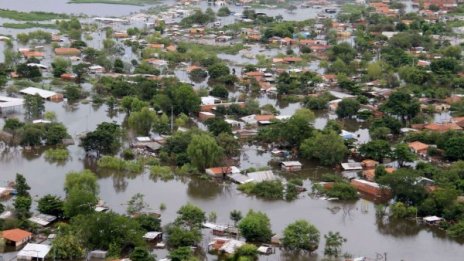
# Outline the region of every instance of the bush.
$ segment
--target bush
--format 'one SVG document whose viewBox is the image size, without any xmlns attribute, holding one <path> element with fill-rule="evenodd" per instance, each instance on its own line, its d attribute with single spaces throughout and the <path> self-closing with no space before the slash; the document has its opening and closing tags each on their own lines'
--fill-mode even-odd
<svg viewBox="0 0 464 261">
<path fill-rule="evenodd" d="M 45 157 L 47 160 L 54 161 L 63 161 L 68 159 L 69 158 L 69 154 L 68 150 L 64 149 L 49 149 L 45 151 Z"/>
<path fill-rule="evenodd" d="M 118 158 L 110 156 L 103 156 L 97 163 L 98 167 L 108 169 L 120 171 L 126 171 L 134 173 L 138 173 L 143 171 L 143 163 L 139 161 L 128 161 Z"/>
<path fill-rule="evenodd" d="M 174 177 L 174 175 L 170 167 L 164 166 L 152 166 L 150 169 L 150 174 L 152 178 L 158 177 L 162 179 L 162 180 L 166 180 L 173 179 Z"/>
<path fill-rule="evenodd" d="M 327 196 L 337 198 L 341 200 L 348 200 L 357 199 L 358 197 L 356 189 L 349 184 L 344 182 L 336 182 L 331 189 L 327 190 L 326 193 Z"/>
</svg>

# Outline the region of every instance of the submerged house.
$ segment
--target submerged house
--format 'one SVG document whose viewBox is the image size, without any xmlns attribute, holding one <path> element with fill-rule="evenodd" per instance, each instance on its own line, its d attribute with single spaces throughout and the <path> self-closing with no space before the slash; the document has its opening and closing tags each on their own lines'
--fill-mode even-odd
<svg viewBox="0 0 464 261">
<path fill-rule="evenodd" d="M 37 88 L 33 87 L 28 87 L 19 91 L 21 92 L 20 93 L 27 95 L 38 95 L 44 99 L 52 101 L 59 101 L 63 100 L 63 95 L 59 93 L 42 89 Z"/>
<path fill-rule="evenodd" d="M 32 239 L 32 233 L 21 229 L 15 228 L 16 229 L 5 230 L 1 232 L 0 237 L 1 238 L 5 239 L 5 244 L 8 245 L 15 247 L 15 249 L 18 249 Z"/>
<path fill-rule="evenodd" d="M 302 167 L 302 164 L 298 161 L 285 161 L 281 163 L 281 169 L 284 171 L 290 171 L 288 172 L 296 171 L 300 171 Z"/>
</svg>

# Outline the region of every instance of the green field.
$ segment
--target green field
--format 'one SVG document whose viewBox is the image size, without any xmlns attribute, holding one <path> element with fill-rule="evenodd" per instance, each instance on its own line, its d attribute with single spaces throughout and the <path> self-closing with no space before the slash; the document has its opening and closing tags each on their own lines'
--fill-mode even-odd
<svg viewBox="0 0 464 261">
<path fill-rule="evenodd" d="M 110 4 L 130 5 L 134 5 L 141 6 L 146 5 L 159 3 L 159 1 L 157 0 L 70 0 L 69 3 L 91 3 Z"/>
<path fill-rule="evenodd" d="M 44 21 L 56 19 L 65 19 L 69 18 L 69 16 L 65 14 L 52 13 L 48 12 L 21 12 L 12 10 L 4 9 L 0 9 L 0 17 L 14 20 L 25 21 Z"/>
</svg>

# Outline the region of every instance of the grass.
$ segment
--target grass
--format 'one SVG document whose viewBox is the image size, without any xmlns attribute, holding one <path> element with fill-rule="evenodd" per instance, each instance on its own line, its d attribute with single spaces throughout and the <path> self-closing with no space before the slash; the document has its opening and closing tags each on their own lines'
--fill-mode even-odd
<svg viewBox="0 0 464 261">
<path fill-rule="evenodd" d="M 68 150 L 64 149 L 47 149 L 45 152 L 45 157 L 47 160 L 54 161 L 63 161 L 68 159 L 69 158 L 69 154 Z"/>
<path fill-rule="evenodd" d="M 39 28 L 52 29 L 57 29 L 57 28 L 56 24 L 45 24 L 33 22 L 28 22 L 24 23 L 4 23 L 3 26 L 4 28 L 21 29 Z"/>
<path fill-rule="evenodd" d="M 150 174 L 152 178 L 159 178 L 164 181 L 169 180 L 174 178 L 174 175 L 170 167 L 166 166 L 152 166 L 150 170 Z"/>
<path fill-rule="evenodd" d="M 101 168 L 114 170 L 119 171 L 125 171 L 135 173 L 139 173 L 143 171 L 143 163 L 139 161 L 127 161 L 116 157 L 108 156 L 104 156 L 98 161 L 97 165 Z"/>
<path fill-rule="evenodd" d="M 48 12 L 23 12 L 12 10 L 4 9 L 0 9 L 0 17 L 14 20 L 25 21 L 44 21 L 56 19 L 68 19 L 69 17 L 68 15 Z"/>
<path fill-rule="evenodd" d="M 159 1 L 157 0 L 70 0 L 69 3 L 73 3 L 77 4 L 82 3 L 91 3 L 110 4 L 129 5 L 143 6 L 146 5 L 159 3 Z"/>
</svg>

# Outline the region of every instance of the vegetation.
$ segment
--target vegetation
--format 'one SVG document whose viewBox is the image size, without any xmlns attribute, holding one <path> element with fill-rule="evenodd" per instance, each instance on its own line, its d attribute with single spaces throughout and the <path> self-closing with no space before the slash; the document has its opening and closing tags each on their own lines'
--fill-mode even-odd
<svg viewBox="0 0 464 261">
<path fill-rule="evenodd" d="M 31 12 L 22 12 L 14 10 L 2 9 L 0 9 L 0 17 L 13 20 L 30 21 L 44 21 L 58 19 L 65 19 L 69 18 L 69 16 L 65 14 L 60 14 L 48 12 L 33 11 Z"/>
<path fill-rule="evenodd" d="M 45 158 L 52 161 L 63 161 L 68 159 L 69 157 L 69 153 L 67 149 L 49 149 L 45 151 Z"/>
</svg>

